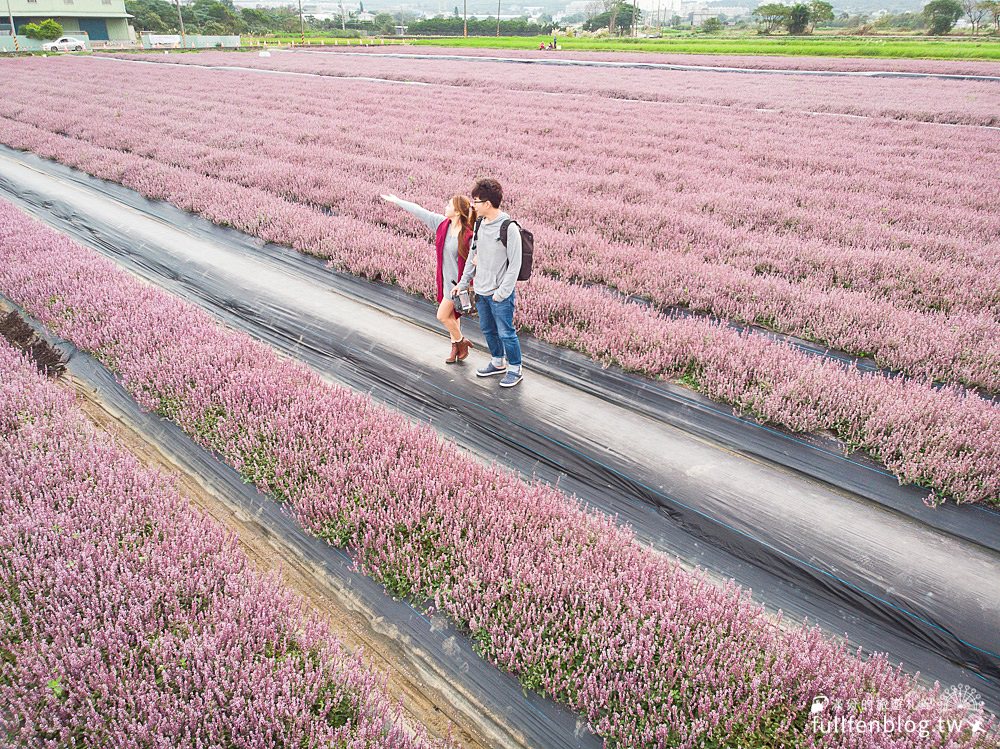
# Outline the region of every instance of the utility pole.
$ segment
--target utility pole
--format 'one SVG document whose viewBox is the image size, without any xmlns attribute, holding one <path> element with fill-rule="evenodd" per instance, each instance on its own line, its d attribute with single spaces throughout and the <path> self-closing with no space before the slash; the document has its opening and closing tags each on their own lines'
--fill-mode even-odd
<svg viewBox="0 0 1000 749">
<path fill-rule="evenodd" d="M 500 18 L 501 0 L 498 0 L 497 23 L 497 27 L 496 36 L 499 37 L 500 35 Z"/>
<path fill-rule="evenodd" d="M 182 48 L 186 48 L 186 38 L 182 14 L 181 11 L 180 0 L 175 0 L 177 9 L 180 27 L 180 31 L 182 39 Z"/>
<path fill-rule="evenodd" d="M 11 34 L 13 38 L 14 42 L 14 46 L 15 52 L 19 52 L 19 45 L 18 41 L 13 17 L 11 9 L 10 0 L 7 0 L 7 6 L 10 26 L 11 30 Z"/>
<path fill-rule="evenodd" d="M 299 11 L 300 27 L 300 41 L 304 46 L 304 21 L 302 4 L 302 0 L 299 0 L 298 7 Z"/>
<path fill-rule="evenodd" d="M 463 16 L 464 20 L 463 27 L 463 36 L 466 37 L 468 36 L 467 20 L 467 0 L 463 0 Z"/>
</svg>

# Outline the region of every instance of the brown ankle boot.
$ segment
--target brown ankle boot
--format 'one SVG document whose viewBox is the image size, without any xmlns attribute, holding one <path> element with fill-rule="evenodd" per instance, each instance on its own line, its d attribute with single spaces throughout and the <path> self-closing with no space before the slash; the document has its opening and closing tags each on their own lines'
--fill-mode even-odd
<svg viewBox="0 0 1000 749">
<path fill-rule="evenodd" d="M 461 361 L 467 358 L 469 354 L 469 350 L 472 348 L 472 344 L 468 339 L 463 337 L 463 339 L 456 344 L 457 348 L 457 359 Z"/>
<path fill-rule="evenodd" d="M 444 363 L 451 364 L 455 363 L 459 357 L 460 342 L 451 342 L 451 351 L 449 356 Z"/>
</svg>

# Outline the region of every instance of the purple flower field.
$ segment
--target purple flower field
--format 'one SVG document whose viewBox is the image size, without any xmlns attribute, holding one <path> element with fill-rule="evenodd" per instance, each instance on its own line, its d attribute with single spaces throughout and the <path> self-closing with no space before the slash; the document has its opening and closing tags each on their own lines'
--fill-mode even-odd
<svg viewBox="0 0 1000 749">
<path fill-rule="evenodd" d="M 989 637 L 997 559 L 984 534 L 1000 504 L 1000 213 L 996 210 L 1000 82 L 936 78 L 751 73 L 526 64 L 483 57 L 554 59 L 552 52 L 387 47 L 345 50 L 1 58 L 0 146 L 32 153 L 244 234 L 218 250 L 230 301 L 256 269 L 268 277 L 275 299 L 306 298 L 301 319 L 278 315 L 285 355 L 158 287 L 0 198 L 0 294 L 109 369 L 141 408 L 163 418 L 278 503 L 282 527 L 310 533 L 297 594 L 281 578 L 288 555 L 278 547 L 260 563 L 243 524 L 205 516 L 172 478 L 142 464 L 144 434 L 122 443 L 91 423 L 67 378 L 45 378 L 12 345 L 28 328 L 0 329 L 0 747 L 340 747 L 354 749 L 487 746 L 499 735 L 527 745 L 536 722 L 615 749 L 992 749 L 1000 744 L 1000 724 L 965 685 L 944 688 L 959 673 L 990 680 L 995 671 L 938 640 L 996 659 Z M 404 320 L 359 310 L 354 275 L 433 299 L 435 250 L 422 226 L 378 197 L 388 192 L 436 209 L 484 176 L 500 179 L 506 211 L 535 234 L 534 277 L 518 285 L 515 322 L 542 362 L 519 390 L 485 394 L 486 418 L 463 410 L 492 380 L 451 381 L 459 395 L 412 421 L 390 407 L 431 389 L 431 350 L 400 339 L 424 324 L 408 298 Z M 143 240 L 143 268 L 158 267 L 158 252 L 203 264 L 181 231 L 168 243 L 154 212 L 131 216 L 119 189 L 60 182 L 65 171 L 1 149 L 13 171 L 0 184 L 56 228 L 92 212 L 94 237 L 113 234 L 115 252 Z M 435 663 L 392 617 L 350 598 L 320 602 L 329 590 L 309 575 L 308 554 L 343 556 L 434 631 L 447 619 L 464 654 Z M 581 53 L 559 58 L 789 70 L 1000 76 L 1000 63 Z M 587 408 L 574 404 L 591 367 L 568 355 L 566 378 L 549 371 L 552 346 L 571 349 L 607 368 L 622 390 L 599 393 L 615 438 L 586 437 Z M 355 377 L 355 350 L 335 340 L 334 385 L 297 358 L 314 317 L 371 345 Z M 725 543 L 619 485 L 679 488 L 691 514 L 721 507 Z M 472 665 L 512 694 L 480 710 L 474 681 L 442 679 L 440 669 Z M 628 443 L 658 411 L 632 401 L 631 388 L 679 403 L 633 458 Z M 553 427 L 561 453 L 525 448 L 523 464 L 503 454 L 525 432 Z M 253 256 L 258 239 L 319 258 L 329 269 Z M 950 582 L 963 586 L 940 623 L 920 607 Z M 338 638 L 341 613 L 366 631 L 366 658 Z M 572 467 L 578 443 L 581 460 L 616 460 L 594 475 Z M 804 570 L 765 567 L 790 547 Z M 503 419 L 504 430 L 478 443 L 460 429 L 485 429 Z M 862 455 L 924 494 L 922 505 Z M 394 389 L 362 390 L 391 370 Z M 763 498 L 772 535 L 752 513 Z M 548 392 L 547 411 L 520 399 Z M 870 731 L 834 727 L 837 721 L 868 723 Z M 746 528 L 746 547 L 728 548 Z"/>
<path fill-rule="evenodd" d="M 40 107 L 15 90 L 4 113 L 0 141 L 58 160 L 250 234 L 325 258 L 341 269 L 432 296 L 433 253 L 404 217 L 384 213 L 377 195 L 387 189 L 431 205 L 481 174 L 504 174 L 512 211 L 537 231 L 537 275 L 521 292 L 517 323 L 543 340 L 578 349 L 602 362 L 656 377 L 680 380 L 743 411 L 797 431 L 830 430 L 849 447 L 867 450 L 902 481 L 926 487 L 934 500 L 996 503 L 1000 494 L 1000 406 L 962 388 L 962 383 L 995 390 L 1000 386 L 999 267 L 991 261 L 1000 241 L 999 215 L 990 208 L 990 158 L 968 159 L 949 128 L 751 113 L 737 126 L 761 128 L 756 144 L 746 143 L 728 112 L 669 109 L 637 141 L 632 120 L 646 105 L 592 97 L 540 112 L 525 106 L 519 93 L 497 91 L 493 108 L 522 107 L 517 127 L 489 116 L 501 152 L 484 156 L 441 148 L 443 127 L 460 139 L 473 118 L 449 118 L 449 103 L 427 99 L 427 91 L 385 84 L 268 76 L 99 60 L 32 60 L 0 64 L 48 107 Z M 909 380 L 864 375 L 836 363 L 807 358 L 790 347 L 625 302 L 610 289 L 646 296 L 665 308 L 677 304 L 827 343 L 913 375 Z M 997 147 L 993 136 L 973 129 L 969 136 L 985 155 Z M 79 88 L 84 103 L 67 104 L 60 92 L 68 80 Z M 111 92 L 119 85 L 135 86 L 126 108 Z M 956 385 L 939 390 L 927 386 L 926 376 Z M 191 100 L 212 100 L 192 109 Z"/>
<path fill-rule="evenodd" d="M 718 72 L 617 68 L 558 67 L 483 61 L 471 65 L 468 60 L 425 61 L 406 57 L 422 51 L 403 52 L 395 48 L 362 51 L 276 51 L 267 59 L 252 53 L 207 52 L 196 55 L 153 56 L 118 53 L 109 55 L 117 58 L 199 66 L 235 66 L 336 76 L 360 76 L 478 88 L 484 75 L 497 76 L 508 89 L 713 107 L 731 107 L 741 111 L 761 108 L 797 112 L 810 112 L 972 125 L 1000 125 L 1000 103 L 995 95 L 996 82 L 949 80 L 853 78 L 820 79 L 814 76 L 736 75 Z M 639 57 L 612 55 L 616 62 L 672 62 L 645 55 Z M 508 57 L 505 51 L 484 55 L 481 50 L 455 50 L 454 55 L 478 57 L 491 56 Z M 680 64 L 710 65 L 698 58 Z M 993 75 L 1000 75 L 1000 65 L 992 62 Z M 517 55 L 526 58 L 538 57 L 538 53 Z M 380 58 L 380 53 L 402 56 Z"/>
<path fill-rule="evenodd" d="M 142 405 L 176 422 L 195 440 L 212 448 L 257 486 L 285 502 L 304 527 L 335 544 L 352 548 L 362 568 L 399 596 L 428 601 L 468 631 L 483 656 L 516 675 L 526 687 L 552 696 L 579 711 L 610 746 L 988 747 L 996 736 L 992 722 L 976 734 L 966 722 L 957 730 L 941 729 L 937 721 L 954 715 L 936 689 L 928 691 L 878 655 L 863 660 L 813 627 L 779 625 L 735 585 L 719 586 L 639 544 L 631 533 L 546 485 L 525 483 L 515 475 L 468 458 L 425 426 L 416 426 L 366 397 L 326 383 L 304 366 L 279 357 L 265 346 L 213 322 L 208 314 L 138 281 L 112 264 L 5 204 L 0 203 L 0 289 L 57 332 L 105 361 Z M 117 464 L 69 439 L 36 437 L 54 407 L 33 407 L 26 367 L 0 360 L 5 377 L 0 396 L 14 448 L 26 450 L 33 460 L 13 458 L 10 481 L 16 490 L 3 501 L 26 504 L 47 474 L 81 488 L 72 506 L 22 508 L 25 519 L 7 529 L 16 545 L 24 522 L 44 528 L 53 552 L 25 554 L 33 564 L 62 565 L 74 546 L 53 524 L 75 533 L 72 512 L 106 496 L 90 484 Z M 822 692 L 857 719 L 877 719 L 891 705 L 893 719 L 927 727 L 926 732 L 854 734 L 818 732 L 808 718 L 811 700 Z M 170 534 L 141 533 L 151 509 L 134 507 L 109 490 L 122 531 L 80 530 L 105 539 L 142 537 L 127 556 L 134 565 L 148 563 Z M 248 648 L 264 648 L 272 629 L 247 627 Z M 74 467 L 78 451 L 92 456 L 103 468 L 65 471 L 62 460 Z M 53 669 L 38 666 L 30 699 L 45 691 Z M 168 652 L 194 656 L 167 637 Z M 255 597 L 261 585 L 247 583 L 243 595 Z M 60 701 L 63 681 L 45 698 Z M 80 570 L 90 570 L 90 556 L 81 552 Z M 208 651 L 216 645 L 209 637 L 198 642 Z M 72 616 L 92 616 L 84 604 Z M 203 548 L 229 548 L 217 540 Z M 300 660 L 282 660 L 288 671 Z"/>
<path fill-rule="evenodd" d="M 669 107 L 590 96 L 559 97 L 497 88 L 473 115 L 450 116 L 454 104 L 431 89 L 330 78 L 302 78 L 127 63 L 105 59 L 39 60 L 0 61 L 15 84 L 3 116 L 2 143 L 48 156 L 259 237 L 330 259 L 344 269 L 431 295 L 433 254 L 404 217 L 384 211 L 377 196 L 387 190 L 431 206 L 468 186 L 477 174 L 503 174 L 510 210 L 534 228 L 540 246 L 536 267 L 571 299 L 591 283 L 647 298 L 663 309 L 683 307 L 809 339 L 918 377 L 1000 391 L 1000 271 L 993 260 L 1000 246 L 1000 218 L 991 206 L 998 142 L 993 131 L 968 127 L 959 141 L 950 127 L 745 111 L 735 118 L 728 108 Z M 463 142 L 473 124 L 484 129 L 496 152 L 477 153 L 440 145 Z M 625 303 L 608 297 L 608 317 L 629 316 Z M 64 85 L 73 85 L 83 100 L 70 103 L 62 94 Z M 465 86 L 446 89 L 459 97 L 472 94 Z M 122 85 L 131 87 L 124 107 L 118 94 Z"/>
<path fill-rule="evenodd" d="M 0 338 L 0 743 L 7 747 L 165 747 L 228 746 L 249 749 L 279 746 L 417 749 L 432 744 L 403 723 L 400 710 L 384 693 L 384 679 L 345 651 L 326 625 L 303 611 L 302 602 L 287 591 L 277 577 L 260 574 L 216 522 L 193 510 L 169 479 L 142 466 L 136 458 L 88 422 L 69 393 L 41 377 L 27 360 Z"/>
<path fill-rule="evenodd" d="M 405 55 L 417 55 L 495 57 L 553 60 L 562 59 L 627 62 L 662 63 L 683 65 L 767 69 L 863 72 L 882 71 L 960 75 L 1000 76 L 1000 62 L 984 60 L 947 60 L 891 58 L 850 58 L 764 55 L 693 54 L 627 51 L 623 52 L 568 50 L 561 50 L 557 56 L 545 51 L 512 48 L 496 49 L 469 47 L 465 48 L 406 45 L 375 45 L 370 47 L 352 47 L 349 51 L 353 53 L 376 55 L 386 53 Z M 348 48 L 334 49 L 327 47 L 322 52 L 346 52 Z"/>
</svg>

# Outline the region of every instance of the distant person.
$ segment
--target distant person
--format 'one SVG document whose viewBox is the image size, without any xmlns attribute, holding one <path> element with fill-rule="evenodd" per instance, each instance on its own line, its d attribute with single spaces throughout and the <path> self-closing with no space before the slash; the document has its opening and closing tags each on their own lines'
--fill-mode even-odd
<svg viewBox="0 0 1000 749">
<path fill-rule="evenodd" d="M 539 46 L 539 50 L 543 50 L 546 49 L 546 45 L 544 43 L 540 42 Z"/>
<path fill-rule="evenodd" d="M 435 233 L 436 254 L 437 318 L 449 333 L 451 341 L 451 350 L 444 362 L 451 364 L 466 359 L 472 344 L 462 335 L 460 321 L 461 313 L 456 309 L 452 292 L 465 270 L 477 213 L 466 196 L 455 195 L 446 203 L 444 215 L 429 211 L 414 203 L 402 200 L 394 195 L 380 195 L 383 199 L 411 213 Z"/>
<path fill-rule="evenodd" d="M 480 217 L 475 226 L 471 262 L 466 263 L 464 272 L 452 295 L 467 289 L 474 278 L 480 326 L 490 351 L 491 361 L 475 373 L 480 377 L 504 374 L 499 386 L 506 388 L 515 387 L 522 379 L 522 359 L 518 336 L 513 323 L 516 299 L 515 285 L 521 269 L 522 257 L 521 233 L 518 225 L 510 221 L 509 215 L 499 210 L 503 196 L 502 186 L 494 179 L 479 179 L 471 190 L 472 205 Z M 507 221 L 506 247 L 501 238 L 501 229 Z"/>
<path fill-rule="evenodd" d="M 557 36 L 554 32 L 553 34 L 552 41 L 552 49 L 557 49 Z"/>
</svg>

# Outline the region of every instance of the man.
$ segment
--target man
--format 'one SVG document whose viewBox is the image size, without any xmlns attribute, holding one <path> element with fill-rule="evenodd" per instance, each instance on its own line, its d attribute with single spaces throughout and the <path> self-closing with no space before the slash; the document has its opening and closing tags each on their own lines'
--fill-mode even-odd
<svg viewBox="0 0 1000 749">
<path fill-rule="evenodd" d="M 506 247 L 501 240 L 501 226 L 510 219 L 508 214 L 499 210 L 503 195 L 502 186 L 494 179 L 479 179 L 471 190 L 472 203 L 479 216 L 473 245 L 474 249 L 458 284 L 453 290 L 453 296 L 467 289 L 474 277 L 480 326 L 492 356 L 488 365 L 478 370 L 476 376 L 483 377 L 504 374 L 499 386 L 506 388 L 515 387 L 522 380 L 522 362 L 519 341 L 513 322 L 516 299 L 515 286 L 522 262 L 522 247 L 520 230 L 515 223 L 507 224 Z"/>
</svg>

